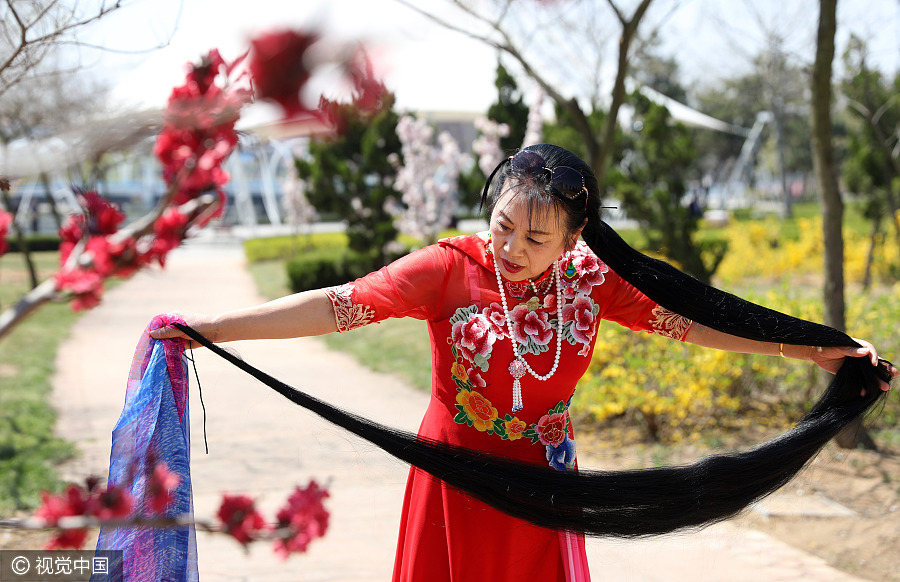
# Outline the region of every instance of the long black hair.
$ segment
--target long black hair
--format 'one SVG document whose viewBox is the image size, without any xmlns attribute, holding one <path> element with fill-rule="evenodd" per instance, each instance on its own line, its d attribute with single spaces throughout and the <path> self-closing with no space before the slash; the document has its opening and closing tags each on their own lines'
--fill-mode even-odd
<svg viewBox="0 0 900 582">
<path fill-rule="evenodd" d="M 641 537 L 710 524 L 732 516 L 789 481 L 831 438 L 884 397 L 879 381 L 892 379 L 886 361 L 874 367 L 867 358 L 847 358 L 814 407 L 789 431 L 750 450 L 711 456 L 690 465 L 637 470 L 561 472 L 446 444 L 381 425 L 325 403 L 279 381 L 211 343 L 188 327 L 176 325 L 191 337 L 295 402 L 464 492 L 510 514 L 541 526 L 577 531 L 596 536 Z M 854 340 L 837 330 L 779 313 L 710 287 L 663 262 L 647 257 L 627 245 L 600 217 L 599 186 L 586 163 L 560 147 L 542 144 L 527 148 L 542 155 L 548 169 L 564 166 L 576 169 L 584 176 L 587 199 L 568 199 L 553 192 L 549 177 L 527 188 L 529 198 L 537 200 L 541 193 L 567 215 L 569 225 L 584 224 L 582 238 L 611 269 L 663 307 L 716 330 L 754 340 L 813 346 L 856 346 Z M 507 159 L 492 174 L 483 196 L 489 208 L 508 178 L 514 177 Z"/>
</svg>

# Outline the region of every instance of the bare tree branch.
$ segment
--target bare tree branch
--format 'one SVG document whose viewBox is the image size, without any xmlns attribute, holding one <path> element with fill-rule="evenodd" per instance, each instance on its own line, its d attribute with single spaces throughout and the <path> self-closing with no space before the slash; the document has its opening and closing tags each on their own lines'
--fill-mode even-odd
<svg viewBox="0 0 900 582">
<path fill-rule="evenodd" d="M 611 9 L 612 9 L 616 16 L 619 21 L 624 27 L 627 23 L 626 19 L 613 0 L 607 0 L 607 3 Z"/>
<path fill-rule="evenodd" d="M 25 17 L 16 7 L 13 0 L 7 0 L 4 4 L 11 18 L 4 18 L 8 24 L 12 21 L 17 31 L 14 39 L 10 36 L 9 54 L 0 64 L 0 93 L 17 82 L 30 70 L 34 68 L 45 58 L 50 47 L 54 44 L 58 44 L 74 31 L 100 20 L 122 7 L 122 0 L 118 0 L 111 4 L 103 3 L 94 13 L 80 18 L 75 15 L 75 7 L 71 12 L 63 14 L 57 0 L 50 0 L 43 4 L 36 2 L 33 5 L 39 8 L 30 18 Z M 43 26 L 47 26 L 45 30 L 38 30 Z M 36 36 L 28 36 L 33 32 Z"/>
<path fill-rule="evenodd" d="M 471 30 L 452 24 L 429 12 L 418 7 L 405 0 L 395 0 L 399 3 L 424 16 L 430 20 L 448 29 L 462 34 L 468 37 L 486 44 L 510 55 L 524 68 L 526 73 L 536 81 L 555 100 L 563 101 L 564 99 L 553 87 L 540 76 L 522 56 L 518 49 L 514 46 L 507 33 L 503 30 L 498 21 L 488 19 L 457 0 L 452 0 L 453 4 L 457 6 L 467 14 L 481 23 L 487 25 L 495 32 L 500 35 L 502 42 L 485 35 L 476 33 Z"/>
<path fill-rule="evenodd" d="M 612 151 L 612 147 L 616 129 L 618 112 L 625 98 L 625 82 L 628 72 L 629 52 L 631 44 L 636 35 L 638 27 L 646 12 L 652 0 L 642 0 L 629 20 L 622 19 L 619 11 L 614 8 L 619 15 L 623 27 L 619 45 L 618 65 L 609 112 L 607 116 L 601 144 L 591 161 L 598 181 L 602 186 L 605 178 L 607 164 Z M 610 4 L 613 4 L 612 0 L 608 0 Z"/>
<path fill-rule="evenodd" d="M 853 99 L 847 98 L 848 106 L 855 110 L 867 122 L 874 132 L 878 142 L 891 163 L 895 176 L 900 176 L 900 162 L 891 145 L 891 140 L 894 136 L 887 136 L 879 123 L 879 119 L 888 109 L 900 99 L 900 95 L 894 95 L 876 112 L 874 113 L 862 103 Z M 893 196 L 889 194 L 889 200 L 893 205 Z"/>
<path fill-rule="evenodd" d="M 474 10 L 460 0 L 451 0 L 453 5 L 481 25 L 486 25 L 491 33 L 478 32 L 451 23 L 431 12 L 414 5 L 408 0 L 395 0 L 403 5 L 448 29 L 462 34 L 502 51 L 516 61 L 526 75 L 536 82 L 543 90 L 568 116 L 584 142 L 590 163 L 597 175 L 598 180 L 602 183 L 605 176 L 606 166 L 612 152 L 618 113 L 625 97 L 625 82 L 628 72 L 629 53 L 631 45 L 636 36 L 638 27 L 653 0 L 642 0 L 630 17 L 626 16 L 613 0 L 606 1 L 615 14 L 621 26 L 619 45 L 618 68 L 612 94 L 609 112 L 601 135 L 597 136 L 586 113 L 575 98 L 567 98 L 540 72 L 535 64 L 511 38 L 507 27 L 502 24 L 502 18 L 494 20 L 488 18 Z M 507 14 L 505 9 L 500 15 Z M 595 100 L 591 106 L 597 106 Z"/>
</svg>

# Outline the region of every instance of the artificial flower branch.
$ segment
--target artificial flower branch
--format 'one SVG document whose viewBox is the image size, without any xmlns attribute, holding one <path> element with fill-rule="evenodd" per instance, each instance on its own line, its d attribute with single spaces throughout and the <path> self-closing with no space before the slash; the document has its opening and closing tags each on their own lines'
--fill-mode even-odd
<svg viewBox="0 0 900 582">
<path fill-rule="evenodd" d="M 218 521 L 198 520 L 190 514 L 165 515 L 174 488 L 178 486 L 178 478 L 163 465 L 159 464 L 154 472 L 153 481 L 158 481 L 155 494 L 151 495 L 148 504 L 155 513 L 151 515 L 139 515 L 131 512 L 136 503 L 126 489 L 112 486 L 104 490 L 96 486 L 98 479 L 89 479 L 87 488 L 71 485 L 62 496 L 43 492 L 43 503 L 34 516 L 21 519 L 0 519 L 0 529 L 42 531 L 55 531 L 45 549 L 81 549 L 87 539 L 87 530 L 91 528 L 173 528 L 192 527 L 208 533 L 229 535 L 246 547 L 251 542 L 272 541 L 275 545 L 275 550 L 283 559 L 294 553 L 303 553 L 314 539 L 324 536 L 328 526 L 329 514 L 322 501 L 329 496 L 327 485 L 320 487 L 314 479 L 305 487 L 297 486 L 277 514 L 275 523 L 268 523 L 255 507 L 255 500 L 243 495 L 224 495 L 217 513 Z"/>
<path fill-rule="evenodd" d="M 51 277 L 27 293 L 13 305 L 0 314 L 0 340 L 40 306 L 48 302 L 62 299 L 67 295 L 59 287 L 57 278 Z M 210 195 L 205 195 L 189 201 L 174 209 L 180 216 L 191 217 L 183 225 L 184 234 L 195 225 L 203 225 L 218 209 L 219 201 L 217 197 Z M 75 243 L 60 270 L 61 274 L 76 268 L 93 267 L 95 259 L 92 251 L 86 249 L 86 240 L 82 239 Z M 137 240 L 151 232 L 165 208 L 162 208 L 160 213 L 152 220 L 140 220 L 116 233 L 114 241 L 121 244 L 128 240 Z M 122 269 L 131 262 L 125 257 L 119 257 L 115 269 Z"/>
</svg>

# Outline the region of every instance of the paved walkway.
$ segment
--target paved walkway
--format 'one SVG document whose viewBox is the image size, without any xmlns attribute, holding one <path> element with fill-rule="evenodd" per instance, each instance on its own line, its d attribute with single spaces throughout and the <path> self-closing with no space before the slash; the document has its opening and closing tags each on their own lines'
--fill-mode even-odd
<svg viewBox="0 0 900 582">
<path fill-rule="evenodd" d="M 191 390 L 192 472 L 197 517 L 212 518 L 223 492 L 243 492 L 258 498 L 265 515 L 271 518 L 294 486 L 313 478 L 330 483 L 331 526 L 325 538 L 312 544 L 308 553 L 281 562 L 267 544 L 253 544 L 246 553 L 232 539 L 198 533 L 201 580 L 208 581 L 389 581 L 407 467 L 369 444 L 317 419 L 210 353 L 198 349 L 196 354 L 207 413 L 208 456 L 204 454 L 201 410 L 195 387 Z M 128 369 L 139 334 L 154 315 L 171 310 L 214 312 L 261 302 L 245 269 L 239 247 L 209 243 L 194 243 L 173 253 L 165 270 L 147 270 L 107 292 L 102 305 L 80 319 L 59 352 L 54 388 L 60 414 L 58 429 L 62 437 L 78 442 L 82 455 L 67 468 L 67 478 L 80 481 L 88 474 L 107 475 L 111 431 L 121 410 Z M 588 549 L 595 581 L 851 582 L 859 580 L 827 567 L 824 562 L 759 533 L 728 522 L 696 533 L 639 541 L 588 540 Z M 426 406 L 427 396 L 392 377 L 367 371 L 343 354 L 327 351 L 318 339 L 236 342 L 230 345 L 250 363 L 321 398 L 394 426 L 414 430 Z"/>
</svg>

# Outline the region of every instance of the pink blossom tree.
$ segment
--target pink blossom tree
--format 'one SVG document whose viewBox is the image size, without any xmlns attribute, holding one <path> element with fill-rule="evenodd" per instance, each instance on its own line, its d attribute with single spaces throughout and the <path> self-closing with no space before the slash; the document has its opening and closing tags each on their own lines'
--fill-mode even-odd
<svg viewBox="0 0 900 582">
<path fill-rule="evenodd" d="M 427 245 L 437 241 L 438 233 L 449 226 L 458 207 L 457 187 L 460 172 L 470 161 L 469 156 L 460 151 L 458 145 L 449 133 L 441 132 L 434 144 L 434 129 L 425 121 L 409 115 L 402 115 L 398 122 L 396 131 L 401 142 L 402 165 L 398 159 L 393 160 L 398 168 L 394 189 L 401 191 L 404 208 L 393 208 L 396 218 L 395 223 L 399 231 L 422 241 Z"/>
<path fill-rule="evenodd" d="M 503 160 L 504 154 L 500 146 L 500 139 L 510 134 L 509 125 L 486 118 L 480 118 L 475 121 L 475 128 L 479 131 L 479 135 L 473 143 L 473 151 L 478 157 L 478 165 L 485 176 L 489 176 L 495 167 Z"/>
<path fill-rule="evenodd" d="M 521 147 L 523 148 L 543 142 L 543 119 L 541 111 L 545 95 L 544 91 L 539 88 L 534 100 L 529 109 L 524 139 Z"/>
</svg>

